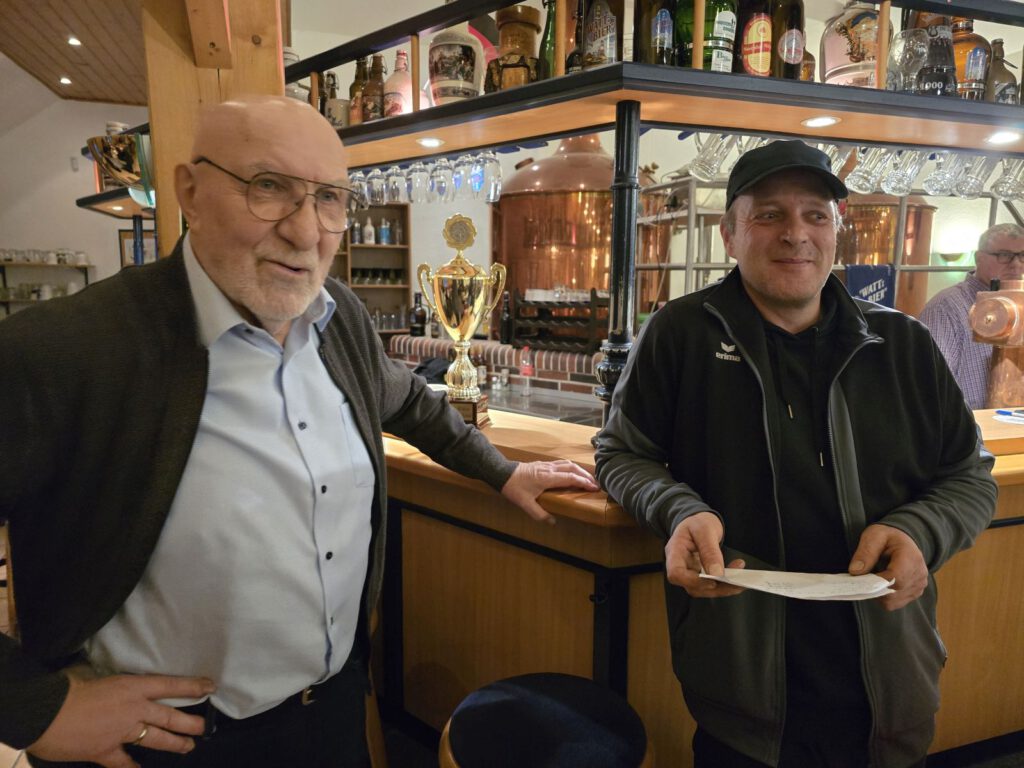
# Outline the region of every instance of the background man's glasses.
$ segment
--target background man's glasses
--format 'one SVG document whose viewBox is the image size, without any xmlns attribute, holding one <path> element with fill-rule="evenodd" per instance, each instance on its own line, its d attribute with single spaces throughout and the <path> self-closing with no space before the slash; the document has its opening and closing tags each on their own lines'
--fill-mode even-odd
<svg viewBox="0 0 1024 768">
<path fill-rule="evenodd" d="M 999 263 L 1005 265 L 1011 264 L 1015 259 L 1024 264 L 1024 251 L 1008 251 L 1002 250 L 1000 251 L 986 251 L 984 252 L 996 258 Z"/>
<path fill-rule="evenodd" d="M 262 172 L 249 179 L 245 179 L 204 157 L 198 157 L 194 163 L 206 163 L 246 185 L 246 200 L 249 211 L 262 221 L 275 222 L 283 220 L 300 208 L 306 196 L 312 196 L 319 223 L 326 231 L 337 234 L 346 231 L 355 212 L 368 208 L 366 197 L 360 192 L 344 187 L 318 184 L 314 181 L 275 172 Z M 308 183 L 317 187 L 314 192 L 307 192 Z"/>
</svg>

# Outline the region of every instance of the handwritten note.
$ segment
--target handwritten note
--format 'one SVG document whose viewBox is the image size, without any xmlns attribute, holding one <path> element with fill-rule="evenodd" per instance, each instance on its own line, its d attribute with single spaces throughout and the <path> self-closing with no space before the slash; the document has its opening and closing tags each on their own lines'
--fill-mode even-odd
<svg viewBox="0 0 1024 768">
<path fill-rule="evenodd" d="M 895 580 L 886 580 L 874 574 L 855 576 L 848 574 L 823 574 L 726 568 L 723 576 L 717 577 L 701 572 L 700 577 L 740 587 L 798 599 L 815 600 L 861 600 L 877 598 L 895 592 L 890 588 Z"/>
</svg>

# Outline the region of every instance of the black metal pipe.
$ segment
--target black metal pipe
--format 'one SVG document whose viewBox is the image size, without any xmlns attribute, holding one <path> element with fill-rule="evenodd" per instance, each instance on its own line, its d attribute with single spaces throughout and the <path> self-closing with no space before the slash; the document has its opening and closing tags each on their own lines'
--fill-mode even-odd
<svg viewBox="0 0 1024 768">
<path fill-rule="evenodd" d="M 633 325 L 635 313 L 635 261 L 637 208 L 639 203 L 638 155 L 639 149 L 640 103 L 636 101 L 619 101 L 616 107 L 614 174 L 612 189 L 611 269 L 609 281 L 610 300 L 608 337 L 600 347 L 606 356 L 595 370 L 601 385 L 594 392 L 604 403 L 604 415 L 606 421 L 613 391 L 624 367 L 633 339 Z"/>
</svg>

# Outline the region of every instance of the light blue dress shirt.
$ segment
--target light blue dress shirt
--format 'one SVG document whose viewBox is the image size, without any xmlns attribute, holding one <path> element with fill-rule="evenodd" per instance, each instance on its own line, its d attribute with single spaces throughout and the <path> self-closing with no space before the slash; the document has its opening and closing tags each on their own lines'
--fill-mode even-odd
<svg viewBox="0 0 1024 768">
<path fill-rule="evenodd" d="M 370 512 L 376 477 L 345 395 L 335 386 L 319 357 L 317 329 L 323 330 L 336 306 L 325 289 L 292 325 L 283 347 L 266 331 L 246 322 L 201 268 L 186 236 L 183 251 L 203 345 L 209 349 L 209 379 L 198 432 L 168 518 L 143 577 L 119 612 L 86 645 L 87 658 L 99 673 L 142 673 L 208 676 L 219 686 L 212 703 L 231 718 L 244 718 L 265 711 L 296 692 L 339 671 L 352 650 L 368 562 L 371 529 Z"/>
</svg>

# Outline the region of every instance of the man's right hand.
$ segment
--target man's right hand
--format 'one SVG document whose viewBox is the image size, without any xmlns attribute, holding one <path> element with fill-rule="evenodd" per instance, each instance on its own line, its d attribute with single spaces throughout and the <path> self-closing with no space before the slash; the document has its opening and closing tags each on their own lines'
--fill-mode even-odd
<svg viewBox="0 0 1024 768">
<path fill-rule="evenodd" d="M 724 572 L 724 559 L 720 544 L 724 537 L 724 530 L 720 519 L 713 512 L 701 512 L 686 518 L 676 527 L 665 548 L 667 577 L 670 583 L 683 587 L 691 597 L 727 597 L 742 593 L 743 589 L 712 580 L 699 578 L 702 564 L 706 573 L 720 577 Z M 746 564 L 741 560 L 736 560 L 728 565 L 732 568 L 742 568 Z"/>
<path fill-rule="evenodd" d="M 202 735 L 204 728 L 203 718 L 183 713 L 169 706 L 157 703 L 161 699 L 181 698 L 194 699 L 210 695 L 216 687 L 209 679 L 148 675 L 119 675 L 85 681 L 69 673 L 70 690 L 56 717 L 40 738 L 27 749 L 28 753 L 50 761 L 89 761 L 108 768 L 138 768 L 122 746 L 136 742 L 145 729 L 145 734 L 139 745 L 146 748 L 181 753 L 191 752 L 195 745 L 192 735 Z"/>
</svg>

